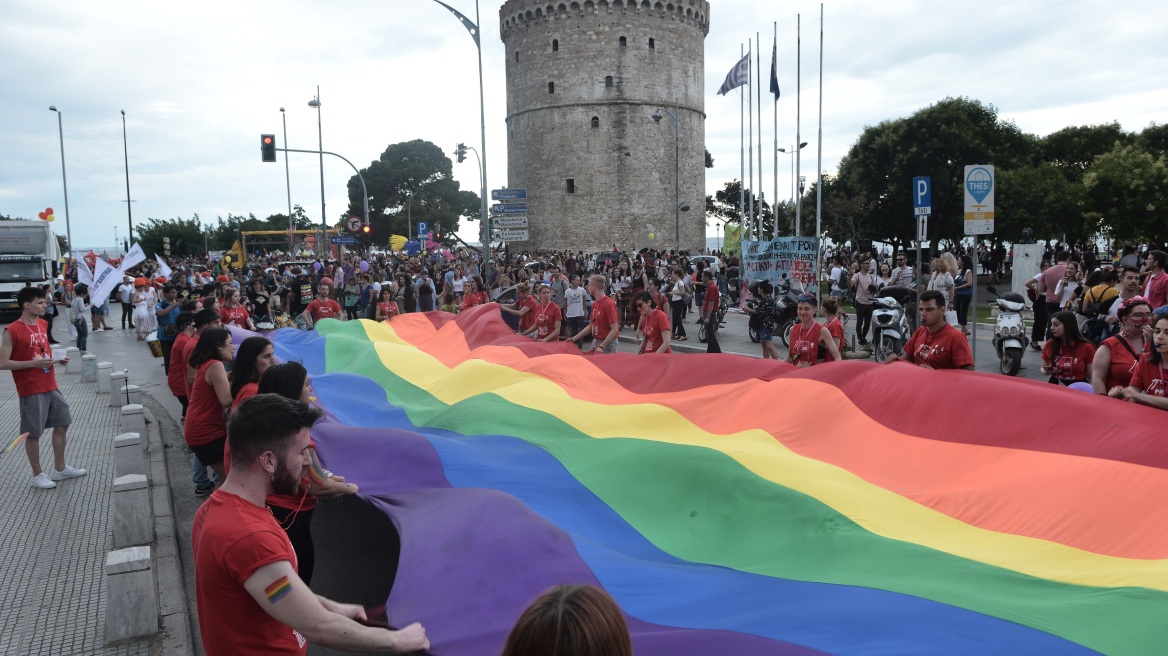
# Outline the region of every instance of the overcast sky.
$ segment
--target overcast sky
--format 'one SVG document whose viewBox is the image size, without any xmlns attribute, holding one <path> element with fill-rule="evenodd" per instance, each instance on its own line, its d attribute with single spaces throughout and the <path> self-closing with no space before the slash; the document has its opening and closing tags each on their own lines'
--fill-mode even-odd
<svg viewBox="0 0 1168 656">
<path fill-rule="evenodd" d="M 306 105 L 321 85 L 324 146 L 364 168 L 391 143 L 422 138 L 450 151 L 457 142 L 479 143 L 478 85 L 474 43 L 461 25 L 441 7 L 426 0 L 341 0 L 325 3 L 302 0 L 186 3 L 0 0 L 0 90 L 0 214 L 31 218 L 48 206 L 55 208 L 59 234 L 66 230 L 55 104 L 62 112 L 73 236 L 77 246 L 110 245 L 127 233 L 121 109 L 126 111 L 133 219 L 187 217 L 287 212 L 284 165 L 260 163 L 258 134 L 282 133 L 279 107 L 286 107 L 289 147 L 315 149 L 317 113 Z M 1115 121 L 1131 132 L 1168 119 L 1168 4 L 1153 0 L 969 3 L 892 0 L 826 3 L 824 45 L 823 169 L 831 171 L 866 126 L 911 113 L 946 96 L 967 96 L 992 105 L 1024 131 L 1044 135 L 1064 127 Z M 718 165 L 707 173 L 707 194 L 739 176 L 739 100 L 715 95 L 746 39 L 761 31 L 768 69 L 773 20 L 779 23 L 779 146 L 794 144 L 796 105 L 796 14 L 802 14 L 802 104 L 803 172 L 813 177 L 817 147 L 819 3 L 800 0 L 713 0 L 705 54 L 706 144 Z M 482 4 L 489 186 L 502 187 L 506 179 L 504 71 L 496 1 Z M 319 160 L 313 155 L 292 155 L 291 196 L 317 221 L 321 214 Z M 325 192 L 330 221 L 346 206 L 345 186 L 353 171 L 338 159 L 325 158 Z M 773 117 L 764 93 L 764 192 L 773 188 Z M 453 169 L 463 188 L 479 191 L 474 159 Z M 789 159 L 779 160 L 779 197 L 790 195 Z M 472 0 L 449 0 L 461 12 L 474 17 Z M 473 240 L 474 223 L 461 232 Z"/>
</svg>

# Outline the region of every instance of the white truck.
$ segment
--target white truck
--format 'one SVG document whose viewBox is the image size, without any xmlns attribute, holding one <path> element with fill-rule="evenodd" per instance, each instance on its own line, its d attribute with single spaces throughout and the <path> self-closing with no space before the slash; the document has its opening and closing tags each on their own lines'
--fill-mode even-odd
<svg viewBox="0 0 1168 656">
<path fill-rule="evenodd" d="M 59 272 L 60 252 L 58 242 L 49 222 L 37 220 L 0 220 L 0 322 L 7 323 L 19 316 L 21 311 L 16 302 L 16 296 L 21 287 L 54 283 Z"/>
</svg>

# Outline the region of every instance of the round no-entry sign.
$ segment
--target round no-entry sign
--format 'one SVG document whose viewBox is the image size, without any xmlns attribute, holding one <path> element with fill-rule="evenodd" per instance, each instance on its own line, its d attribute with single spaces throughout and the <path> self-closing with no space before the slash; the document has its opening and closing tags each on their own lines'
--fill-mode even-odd
<svg viewBox="0 0 1168 656">
<path fill-rule="evenodd" d="M 346 228 L 351 232 L 356 233 L 361 230 L 363 223 L 361 217 L 350 216 L 345 221 Z"/>
</svg>

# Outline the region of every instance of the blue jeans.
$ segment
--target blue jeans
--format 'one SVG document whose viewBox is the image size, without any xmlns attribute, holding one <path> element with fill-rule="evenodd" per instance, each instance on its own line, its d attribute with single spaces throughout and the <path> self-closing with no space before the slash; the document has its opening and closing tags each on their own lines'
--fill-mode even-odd
<svg viewBox="0 0 1168 656">
<path fill-rule="evenodd" d="M 74 324 L 77 331 L 77 336 L 76 343 L 78 348 L 83 352 L 87 351 L 88 325 L 84 319 L 81 319 Z"/>
<path fill-rule="evenodd" d="M 212 483 L 210 476 L 213 472 L 203 465 L 196 455 L 192 454 L 191 458 L 192 474 L 192 481 L 197 487 L 208 488 Z"/>
</svg>

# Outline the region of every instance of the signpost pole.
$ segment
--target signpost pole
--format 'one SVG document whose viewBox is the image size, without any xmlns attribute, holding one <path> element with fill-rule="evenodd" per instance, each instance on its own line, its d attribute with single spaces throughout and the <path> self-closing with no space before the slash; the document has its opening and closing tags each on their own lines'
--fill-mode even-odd
<svg viewBox="0 0 1168 656">
<path fill-rule="evenodd" d="M 927 220 L 931 212 L 931 178 L 927 176 L 918 176 L 913 179 L 914 197 L 914 210 L 917 231 L 916 264 L 917 268 L 916 281 L 917 308 L 916 317 L 916 326 L 921 326 L 920 298 L 923 288 L 922 242 L 927 239 Z"/>
</svg>

